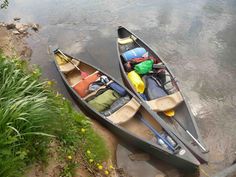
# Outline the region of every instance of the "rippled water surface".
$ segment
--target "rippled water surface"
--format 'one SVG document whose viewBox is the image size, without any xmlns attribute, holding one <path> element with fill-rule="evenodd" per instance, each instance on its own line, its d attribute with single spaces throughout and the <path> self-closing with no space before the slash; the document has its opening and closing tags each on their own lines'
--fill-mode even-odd
<svg viewBox="0 0 236 177">
<path fill-rule="evenodd" d="M 203 165 L 201 168 L 210 175 L 230 165 L 235 160 L 236 142 L 236 41 L 236 0 L 202 0 L 196 1 L 184 0 L 125 0 L 121 1 L 115 0 L 93 0 L 89 1 L 79 0 L 43 0 L 39 1 L 29 0 L 20 1 L 10 0 L 10 5 L 7 10 L 0 10 L 0 21 L 10 21 L 15 17 L 21 17 L 23 22 L 32 22 L 39 23 L 41 27 L 38 33 L 31 36 L 27 41 L 33 50 L 32 63 L 38 64 L 43 66 L 44 76 L 57 81 L 59 89 L 62 93 L 66 94 L 65 90 L 48 53 L 48 46 L 58 46 L 65 51 L 72 55 L 86 60 L 101 68 L 121 81 L 118 65 L 115 40 L 117 26 L 122 25 L 131 30 L 152 46 L 168 64 L 177 78 L 192 109 L 196 116 L 196 120 L 198 124 L 205 143 L 210 149 L 209 165 Z M 201 173 L 203 177 L 206 174 Z"/>
</svg>

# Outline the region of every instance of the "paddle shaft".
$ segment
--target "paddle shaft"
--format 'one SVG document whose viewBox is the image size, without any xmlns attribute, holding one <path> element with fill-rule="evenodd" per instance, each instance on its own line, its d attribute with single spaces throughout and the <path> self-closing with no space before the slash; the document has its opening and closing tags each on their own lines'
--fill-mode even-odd
<svg viewBox="0 0 236 177">
<path fill-rule="evenodd" d="M 75 66 L 75 68 L 79 70 L 81 72 L 80 68 L 76 65 L 69 59 L 68 58 L 62 51 L 59 50 L 61 49 L 57 49 L 58 52 L 62 55 L 63 55 L 64 59 L 69 62 L 74 66 Z"/>
<path fill-rule="evenodd" d="M 175 151 L 175 148 L 164 138 L 148 123 L 143 117 L 141 117 L 141 121 L 154 133 L 156 137 L 160 139 L 173 151 Z"/>
<path fill-rule="evenodd" d="M 174 116 L 171 117 L 185 130 L 185 131 L 198 145 L 204 152 L 208 152 L 208 150 L 206 150 L 200 142 L 186 129 L 178 120 L 174 118 Z"/>
</svg>

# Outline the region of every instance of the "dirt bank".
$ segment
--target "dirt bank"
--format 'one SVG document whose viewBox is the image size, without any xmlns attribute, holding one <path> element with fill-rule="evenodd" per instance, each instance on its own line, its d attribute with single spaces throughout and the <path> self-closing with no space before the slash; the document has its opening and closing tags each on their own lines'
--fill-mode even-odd
<svg viewBox="0 0 236 177">
<path fill-rule="evenodd" d="M 0 50 L 7 56 L 30 60 L 33 50 L 26 44 L 28 43 L 24 40 L 28 37 L 33 33 L 37 32 L 39 26 L 36 24 L 23 24 L 18 21 L 21 19 L 18 19 L 13 22 L 9 24 L 4 23 L 0 22 Z M 43 164 L 32 164 L 29 168 L 25 176 L 52 177 L 58 177 L 62 169 L 65 164 L 60 161 L 60 156 L 56 150 L 58 146 L 57 142 L 53 142 L 49 146 L 49 160 L 47 165 Z M 117 142 L 116 138 L 106 129 L 96 122 L 94 120 L 92 124 L 95 131 L 102 137 L 103 137 L 110 152 L 110 158 L 108 159 L 108 163 L 113 165 L 115 168 L 116 164 L 116 158 L 115 158 Z M 91 176 L 87 169 L 83 167 L 83 161 L 81 160 L 81 165 L 76 171 L 76 176 L 79 177 Z M 108 176 L 117 177 L 115 170 Z M 79 156 L 78 159 L 79 161 Z"/>
<path fill-rule="evenodd" d="M 25 34 L 14 34 L 14 32 L 17 32 L 13 29 L 7 29 L 7 28 L 6 24 L 1 23 L 0 26 L 0 39 L 1 43 L 0 44 L 0 48 L 5 55 L 10 56 L 15 56 L 27 59 L 30 59 L 32 52 L 32 50 L 28 47 L 26 42 L 22 39 L 27 35 Z"/>
</svg>

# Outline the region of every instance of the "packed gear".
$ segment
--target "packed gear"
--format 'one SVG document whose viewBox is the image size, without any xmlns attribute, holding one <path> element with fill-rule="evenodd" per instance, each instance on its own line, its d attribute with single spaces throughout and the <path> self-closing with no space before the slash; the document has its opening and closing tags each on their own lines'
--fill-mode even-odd
<svg viewBox="0 0 236 177">
<path fill-rule="evenodd" d="M 147 95 L 148 100 L 151 100 L 166 96 L 167 94 L 162 87 L 160 82 L 154 77 L 152 76 L 154 75 L 146 75 L 142 77 L 144 78 L 143 79 L 145 83 L 146 87 L 145 92 L 146 97 Z"/>
<path fill-rule="evenodd" d="M 124 38 L 118 38 L 118 43 L 122 45 L 129 44 L 129 43 L 133 43 L 137 38 L 132 35 L 131 36 Z"/>
<path fill-rule="evenodd" d="M 125 61 L 126 62 L 134 58 L 140 58 L 144 56 L 147 52 L 144 48 L 140 47 L 138 47 L 127 51 L 122 54 L 122 56 Z"/>
<path fill-rule="evenodd" d="M 118 99 L 111 105 L 109 109 L 108 109 L 103 112 L 100 113 L 103 114 L 105 116 L 109 116 L 113 113 L 119 109 L 124 105 L 130 101 L 130 99 L 129 95 L 127 95 Z"/>
<path fill-rule="evenodd" d="M 109 84 L 108 87 L 109 87 L 115 91 L 121 96 L 125 96 L 127 93 L 125 89 L 117 83 L 115 82 L 113 82 Z"/>
<path fill-rule="evenodd" d="M 98 89 L 105 84 L 103 83 L 105 82 L 103 82 L 99 80 L 100 81 L 96 81 L 92 83 L 89 85 L 89 90 L 88 88 L 89 92 L 97 91 L 96 90 Z"/>
<path fill-rule="evenodd" d="M 145 61 L 140 63 L 136 65 L 135 66 L 134 68 L 137 73 L 140 74 L 146 74 L 150 71 L 152 70 L 153 62 L 153 60 L 147 60 Z"/>
<path fill-rule="evenodd" d="M 155 75 L 156 78 L 160 78 L 158 79 L 160 80 L 163 87 L 168 94 L 170 94 L 174 93 L 178 91 L 172 81 L 172 78 L 169 72 L 165 69 L 160 69 Z"/>
<path fill-rule="evenodd" d="M 97 111 L 100 112 L 105 110 L 109 108 L 112 104 L 114 102 L 120 97 L 118 93 L 116 91 L 109 89 L 107 90 L 101 94 L 97 96 L 93 99 L 89 101 L 88 100 L 88 104 L 92 107 Z"/>
<path fill-rule="evenodd" d="M 135 58 L 130 60 L 124 64 L 124 65 L 126 72 L 129 72 L 133 70 L 136 64 L 138 64 L 147 60 L 153 60 L 153 64 L 154 63 L 153 65 L 156 64 L 159 62 L 157 59 L 151 56 L 147 56 L 149 57 Z"/>
<path fill-rule="evenodd" d="M 73 87 L 73 88 L 82 98 L 86 96 L 89 92 L 89 85 L 95 81 L 99 79 L 100 75 L 99 73 L 94 73 L 90 75 L 83 79 L 75 85 L 71 87 Z"/>
<path fill-rule="evenodd" d="M 134 71 L 130 71 L 132 72 L 129 72 L 127 76 L 128 76 L 128 78 L 138 93 L 143 93 L 145 89 L 145 85 L 143 81 L 139 75 Z"/>
</svg>

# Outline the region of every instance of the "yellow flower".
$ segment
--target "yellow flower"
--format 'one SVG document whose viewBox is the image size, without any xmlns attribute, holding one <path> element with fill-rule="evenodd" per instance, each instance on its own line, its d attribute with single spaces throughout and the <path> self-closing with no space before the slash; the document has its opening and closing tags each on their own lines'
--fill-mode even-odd
<svg viewBox="0 0 236 177">
<path fill-rule="evenodd" d="M 107 170 L 106 169 L 104 173 L 106 174 L 104 175 L 109 175 L 109 171 Z"/>
<path fill-rule="evenodd" d="M 84 133 L 85 133 L 86 129 L 82 128 L 81 127 L 81 132 Z"/>
<path fill-rule="evenodd" d="M 87 154 L 91 154 L 90 150 L 87 150 Z"/>
<path fill-rule="evenodd" d="M 91 164 L 94 160 L 93 159 L 89 159 L 89 161 Z"/>
<path fill-rule="evenodd" d="M 101 166 L 100 164 L 98 167 L 99 170 L 102 170 L 103 168 L 102 164 Z"/>
<path fill-rule="evenodd" d="M 114 169 L 114 168 L 111 164 L 109 167 L 110 169 Z"/>
<path fill-rule="evenodd" d="M 50 87 L 53 83 L 52 81 L 47 81 L 47 83 Z"/>
<path fill-rule="evenodd" d="M 70 155 L 69 155 L 66 157 L 70 160 L 72 160 L 72 156 Z"/>
</svg>

